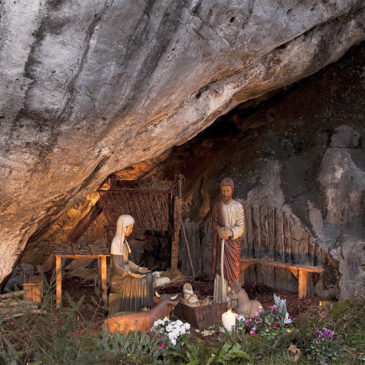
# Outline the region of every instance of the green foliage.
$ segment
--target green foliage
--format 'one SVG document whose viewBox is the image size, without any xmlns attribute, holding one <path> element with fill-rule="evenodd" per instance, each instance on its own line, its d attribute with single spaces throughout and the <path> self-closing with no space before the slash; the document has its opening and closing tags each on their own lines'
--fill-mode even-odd
<svg viewBox="0 0 365 365">
<path fill-rule="evenodd" d="M 323 307 L 312 308 L 304 315 L 296 319 L 295 324 L 284 323 L 282 313 L 279 317 L 275 310 L 269 309 L 261 315 L 262 322 L 257 323 L 258 332 L 250 336 L 250 327 L 238 325 L 231 333 L 225 332 L 219 334 L 215 341 L 209 340 L 194 339 L 185 336 L 181 345 L 161 347 L 161 339 L 157 335 L 136 332 L 110 335 L 100 330 L 100 324 L 104 317 L 101 305 L 102 301 L 100 293 L 96 292 L 86 316 L 85 311 L 86 305 L 83 297 L 76 301 L 66 295 L 67 305 L 60 310 L 56 309 L 54 285 L 45 283 L 46 291 L 43 299 L 41 315 L 28 315 L 16 319 L 13 326 L 3 322 L 0 327 L 0 365 L 52 365 L 143 364 L 164 364 L 207 365 L 242 364 L 248 363 L 262 365 L 293 364 L 287 349 L 291 343 L 301 350 L 302 356 L 296 364 L 304 365 L 329 362 L 331 364 L 361 364 L 365 358 L 365 302 L 358 300 L 346 300 Z M 336 331 L 332 341 L 317 341 L 316 332 L 324 327 Z"/>
<path fill-rule="evenodd" d="M 204 344 L 201 339 L 197 338 L 194 342 L 185 339 L 183 345 L 169 352 L 169 363 L 173 364 L 180 363 L 186 365 L 190 365 L 231 364 L 243 364 L 250 361 L 250 356 L 242 350 L 239 344 L 224 343 L 218 347 L 214 347 Z"/>
<path fill-rule="evenodd" d="M 330 361 L 334 361 L 339 359 L 339 358 L 343 357 L 343 350 L 341 346 L 337 341 L 331 340 L 324 340 L 320 341 L 313 339 L 309 347 L 306 352 L 309 359 L 314 360 L 318 364 L 322 365 L 326 364 Z"/>
</svg>

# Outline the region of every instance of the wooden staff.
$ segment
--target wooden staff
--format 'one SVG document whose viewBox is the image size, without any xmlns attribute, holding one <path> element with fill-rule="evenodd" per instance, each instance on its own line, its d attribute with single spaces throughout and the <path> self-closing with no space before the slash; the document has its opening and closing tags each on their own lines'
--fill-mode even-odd
<svg viewBox="0 0 365 365">
<path fill-rule="evenodd" d="M 182 217 L 180 214 L 180 221 L 182 228 L 185 244 L 186 246 L 189 259 L 193 277 L 195 277 L 195 272 L 192 260 L 189 244 L 187 238 L 186 232 L 184 226 L 183 219 L 182 221 Z"/>
<path fill-rule="evenodd" d="M 222 239 L 221 244 L 221 299 L 223 303 L 223 297 L 225 296 L 224 289 L 224 251 L 225 239 Z"/>
</svg>

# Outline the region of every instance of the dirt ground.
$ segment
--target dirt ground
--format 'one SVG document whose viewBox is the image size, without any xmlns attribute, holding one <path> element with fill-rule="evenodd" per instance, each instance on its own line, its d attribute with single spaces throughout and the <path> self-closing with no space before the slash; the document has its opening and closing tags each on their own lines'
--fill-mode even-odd
<svg viewBox="0 0 365 365">
<path fill-rule="evenodd" d="M 299 300 L 297 292 L 279 291 L 260 284 L 251 284 L 244 287 L 250 298 L 258 300 L 265 308 L 270 305 L 274 305 L 273 295 L 274 293 L 287 301 L 287 308 L 290 315 L 294 318 L 301 314 L 306 312 L 311 307 L 318 306 L 320 301 L 328 301 L 328 299 L 316 296 L 309 295 L 303 299 Z M 85 297 L 84 304 L 81 311 L 86 320 L 93 316 L 101 321 L 106 315 L 101 302 L 98 309 L 91 300 L 91 296 L 97 297 L 97 289 L 94 284 L 90 282 L 86 282 L 76 278 L 67 278 L 63 283 L 63 293 L 67 292 L 74 301 L 78 301 L 84 294 Z M 213 295 L 213 281 L 192 281 L 191 283 L 195 292 L 199 298 Z M 158 290 L 160 294 L 171 294 L 182 293 L 183 283 L 167 287 Z M 67 300 L 65 295 L 63 295 L 63 304 L 67 307 Z"/>
<path fill-rule="evenodd" d="M 79 316 L 86 320 L 95 322 L 95 326 L 92 331 L 98 332 L 104 320 L 107 316 L 107 310 L 104 306 L 101 299 L 101 294 L 94 282 L 82 280 L 74 277 L 68 277 L 63 280 L 63 295 L 62 299 L 64 307 L 70 307 L 68 296 L 75 302 L 78 302 L 84 295 L 84 299 L 79 311 Z M 296 293 L 273 290 L 274 289 L 258 284 L 253 285 L 247 285 L 244 287 L 250 298 L 260 301 L 264 308 L 274 304 L 273 296 L 274 292 L 282 298 L 287 300 L 287 307 L 288 311 L 294 319 L 301 314 L 305 313 L 310 307 L 318 306 L 320 301 L 328 301 L 328 299 L 310 295 L 303 299 L 299 300 Z M 207 281 L 192 281 L 191 283 L 196 294 L 200 298 L 213 295 L 213 282 Z M 179 284 L 159 289 L 159 294 L 171 294 L 182 293 L 182 288 L 183 284 Z M 13 328 L 17 326 L 17 318 L 4 323 L 5 328 Z M 201 337 L 198 331 L 192 330 L 191 332 L 194 337 Z M 214 340 L 214 337 L 209 336 L 204 340 Z M 177 319 L 172 312 L 171 319 Z"/>
</svg>

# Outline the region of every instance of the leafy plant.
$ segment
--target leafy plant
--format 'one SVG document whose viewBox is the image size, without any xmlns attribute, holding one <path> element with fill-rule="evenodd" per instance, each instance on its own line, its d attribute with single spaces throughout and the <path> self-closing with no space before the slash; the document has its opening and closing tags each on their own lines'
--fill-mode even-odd
<svg viewBox="0 0 365 365">
<path fill-rule="evenodd" d="M 244 316 L 237 316 L 237 330 L 246 330 L 251 335 L 256 335 L 258 334 L 271 340 L 275 339 L 287 331 L 291 332 L 292 321 L 286 307 L 286 300 L 284 300 L 274 294 L 275 305 L 269 307 L 265 310 L 261 308 L 256 315 L 251 318 L 246 319 Z"/>
<path fill-rule="evenodd" d="M 326 364 L 330 361 L 334 361 L 342 357 L 342 347 L 338 342 L 334 340 L 334 332 L 325 328 L 321 328 L 323 329 L 317 331 L 315 340 L 313 339 L 307 351 L 308 358 L 313 360 L 317 363 L 322 365 Z"/>
<path fill-rule="evenodd" d="M 188 339 L 184 339 L 184 345 L 178 348 L 177 350 L 169 352 L 170 360 L 170 364 L 176 364 L 178 360 L 183 362 L 181 363 L 185 365 L 190 365 L 231 364 L 242 364 L 250 360 L 250 356 L 246 352 L 242 350 L 239 344 L 224 343 L 219 347 L 212 347 L 203 343 L 201 339 L 198 338 L 192 342 Z"/>
</svg>

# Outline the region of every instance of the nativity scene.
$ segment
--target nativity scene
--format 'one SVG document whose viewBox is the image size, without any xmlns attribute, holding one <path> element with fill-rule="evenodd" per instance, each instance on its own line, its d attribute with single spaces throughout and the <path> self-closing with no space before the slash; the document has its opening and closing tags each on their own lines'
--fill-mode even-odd
<svg viewBox="0 0 365 365">
<path fill-rule="evenodd" d="M 84 2 L 3 0 L 0 7 L 1 44 L 0 160 L 1 200 L 0 221 L 2 258 L 0 262 L 0 364 L 293 364 L 359 364 L 365 361 L 365 238 L 364 61 L 365 57 L 364 6 L 359 0 L 285 2 L 264 0 L 260 2 L 178 1 L 129 2 L 103 1 Z"/>
</svg>

